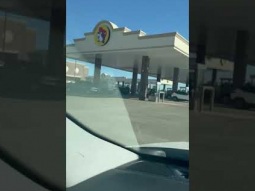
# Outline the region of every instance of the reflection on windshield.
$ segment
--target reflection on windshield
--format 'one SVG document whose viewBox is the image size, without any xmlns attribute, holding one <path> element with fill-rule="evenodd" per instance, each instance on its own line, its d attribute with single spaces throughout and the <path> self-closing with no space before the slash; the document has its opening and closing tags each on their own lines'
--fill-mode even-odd
<svg viewBox="0 0 255 191">
<path fill-rule="evenodd" d="M 135 37 L 131 38 L 131 45 L 126 45 L 127 47 L 120 47 L 118 42 L 127 40 L 127 36 L 123 35 L 124 31 L 110 22 L 103 21 L 96 25 L 93 33 L 89 33 L 86 38 L 74 40 L 74 44 L 67 45 L 66 76 L 67 112 L 95 132 L 103 136 L 128 147 L 141 146 L 156 147 L 172 147 L 182 149 L 188 149 L 189 135 L 188 122 L 189 112 L 188 105 L 189 98 L 188 71 L 188 44 L 187 40 L 178 36 L 174 33 L 169 33 L 159 36 L 154 43 L 150 40 L 154 38 L 148 35 L 147 39 L 140 40 Z M 170 44 L 162 48 L 158 48 L 156 42 L 161 43 L 165 40 L 169 41 L 174 38 L 179 44 Z M 138 47 L 141 45 L 148 48 L 147 52 Z M 136 51 L 130 50 L 127 46 L 137 47 Z M 182 52 L 172 48 L 173 45 L 183 50 Z M 151 43 L 150 46 L 141 44 L 145 41 Z M 154 45 L 156 48 L 149 48 Z"/>
<path fill-rule="evenodd" d="M 191 86 L 191 91 L 192 95 L 191 100 L 191 105 L 192 109 L 196 109 L 194 104 L 195 104 L 194 100 L 200 100 L 198 104 L 198 110 L 208 110 L 212 104 L 218 109 L 224 108 L 235 109 L 248 109 L 253 110 L 253 107 L 251 107 L 255 102 L 251 99 L 254 97 L 255 89 L 255 77 L 254 75 L 255 71 L 255 67 L 253 63 L 247 63 L 244 68 L 241 76 L 235 76 L 234 73 L 237 73 L 236 68 L 234 61 L 218 58 L 205 57 L 204 67 L 200 67 L 203 65 L 197 64 L 196 69 L 192 71 L 190 80 L 191 84 L 197 86 Z M 197 72 L 198 77 L 194 78 Z M 213 100 L 210 98 L 213 94 Z M 232 111 L 230 109 L 230 114 Z M 194 83 L 196 80 L 196 84 Z"/>
</svg>

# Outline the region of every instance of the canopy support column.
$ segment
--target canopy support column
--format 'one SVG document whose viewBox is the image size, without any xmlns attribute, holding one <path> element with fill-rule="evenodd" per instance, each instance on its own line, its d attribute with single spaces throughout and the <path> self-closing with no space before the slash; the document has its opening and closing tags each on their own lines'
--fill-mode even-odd
<svg viewBox="0 0 255 191">
<path fill-rule="evenodd" d="M 138 71 L 138 67 L 135 65 L 133 68 L 132 85 L 131 83 L 131 95 L 135 95 L 137 90 L 137 79 Z"/>
<path fill-rule="evenodd" d="M 173 92 L 176 92 L 178 89 L 179 73 L 179 68 L 174 68 L 173 77 L 173 89 L 172 87 Z"/>
<path fill-rule="evenodd" d="M 157 73 L 157 82 L 160 82 L 161 80 L 161 67 L 159 67 Z"/>
<path fill-rule="evenodd" d="M 246 59 L 246 52 L 248 41 L 249 35 L 248 31 L 238 31 L 237 34 L 236 42 L 235 59 L 234 64 L 233 83 L 234 87 L 239 88 L 244 85 L 246 76 L 246 68 L 247 64 Z"/>
<path fill-rule="evenodd" d="M 149 67 L 149 63 L 150 61 L 148 56 L 143 56 L 142 59 L 141 77 L 140 85 L 139 100 L 145 100 L 147 96 L 148 85 L 148 81 Z"/>
<path fill-rule="evenodd" d="M 98 57 L 96 57 L 95 60 L 94 74 L 94 78 L 93 81 L 96 86 L 99 85 L 100 80 L 101 68 L 102 63 L 102 59 Z"/>
</svg>

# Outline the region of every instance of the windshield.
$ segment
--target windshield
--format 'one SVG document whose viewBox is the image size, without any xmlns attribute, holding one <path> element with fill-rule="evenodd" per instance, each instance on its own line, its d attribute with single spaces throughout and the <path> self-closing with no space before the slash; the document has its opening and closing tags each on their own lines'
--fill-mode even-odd
<svg viewBox="0 0 255 191">
<path fill-rule="evenodd" d="M 110 20 L 102 20 L 100 16 L 94 15 L 95 22 L 88 27 L 81 27 L 79 22 L 76 21 L 78 8 L 73 3 L 72 6 L 67 6 L 67 23 L 67 35 L 66 58 L 66 91 L 67 113 L 77 120 L 92 131 L 108 139 L 116 142 L 129 148 L 142 147 L 162 147 L 184 149 L 189 149 L 189 119 L 189 106 L 188 102 L 189 98 L 188 76 L 189 72 L 189 50 L 187 37 L 188 25 L 182 24 L 188 22 L 188 3 L 185 9 L 180 5 L 174 8 L 180 9 L 180 13 L 183 17 L 175 17 L 174 23 L 180 23 L 162 31 L 157 30 L 158 23 L 154 20 L 150 25 L 155 29 L 147 32 L 139 31 L 132 27 L 130 21 L 125 20 L 114 23 Z M 144 19 L 144 23 L 139 22 L 140 28 L 149 28 Z M 178 28 L 182 28 L 182 34 L 177 33 Z M 178 96 L 172 96 L 174 92 L 178 92 Z M 79 12 L 79 17 L 82 17 L 83 12 Z M 131 6 L 127 6 L 126 9 L 131 9 Z M 137 22 L 135 18 L 132 22 Z M 187 16 L 185 19 L 182 14 Z M 164 4 L 168 4 L 167 0 Z"/>
</svg>

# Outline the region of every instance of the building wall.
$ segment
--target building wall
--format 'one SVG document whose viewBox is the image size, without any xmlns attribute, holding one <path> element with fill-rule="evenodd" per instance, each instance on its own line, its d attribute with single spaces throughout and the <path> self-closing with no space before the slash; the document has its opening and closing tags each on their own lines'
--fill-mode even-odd
<svg viewBox="0 0 255 191">
<path fill-rule="evenodd" d="M 17 92 L 22 93 L 30 91 L 34 85 L 39 83 L 39 79 L 45 74 L 44 68 L 44 63 L 47 58 L 47 50 L 44 50 L 42 54 L 36 46 L 37 44 L 37 35 L 39 30 L 43 30 L 42 28 L 38 29 L 42 22 L 44 23 L 46 21 L 37 20 L 32 18 L 11 13 L 0 10 L 0 62 L 2 63 L 0 69 L 0 87 L 3 91 L 10 92 L 14 91 Z M 45 36 L 41 36 L 41 40 L 48 41 L 48 35 L 43 35 Z M 29 26 L 29 23 L 32 19 L 34 23 L 33 28 Z"/>
<path fill-rule="evenodd" d="M 66 62 L 66 76 L 69 78 L 78 78 L 84 80 L 85 80 L 88 75 L 89 70 L 88 69 L 87 67 L 81 64 L 70 62 Z"/>
<path fill-rule="evenodd" d="M 3 37 L 5 36 L 5 43 L 4 43 L 4 39 L 2 38 L 3 40 L 0 40 L 0 51 L 11 52 L 22 53 L 26 53 L 35 51 L 36 47 L 36 31 L 28 27 L 27 26 L 25 22 L 18 21 L 16 20 L 12 20 L 7 14 L 6 22 L 4 17 L 0 17 L 0 36 Z"/>
</svg>

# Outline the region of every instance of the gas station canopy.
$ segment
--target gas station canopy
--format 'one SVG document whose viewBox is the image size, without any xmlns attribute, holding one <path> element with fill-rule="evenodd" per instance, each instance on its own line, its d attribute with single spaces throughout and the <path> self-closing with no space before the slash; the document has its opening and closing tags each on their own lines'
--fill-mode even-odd
<svg viewBox="0 0 255 191">
<path fill-rule="evenodd" d="M 139 68 L 139 74 L 142 63 L 142 57 L 148 56 L 150 61 L 149 68 L 149 76 L 154 76 L 155 78 L 159 72 L 161 77 L 161 78 L 172 80 L 173 78 L 174 68 L 180 68 L 179 77 L 179 82 L 186 82 L 189 69 L 189 43 L 186 39 L 176 32 L 152 35 L 146 35 L 146 33 L 140 30 L 132 31 L 126 27 L 119 28 L 118 26 L 111 22 L 105 20 L 98 23 L 94 28 L 93 32 L 85 33 L 85 37 L 74 39 L 74 44 L 67 45 L 66 50 L 67 58 L 70 58 L 91 63 L 95 63 L 96 58 L 99 57 L 102 59 L 102 65 L 108 67 L 122 70 L 132 72 L 135 66 Z"/>
</svg>

